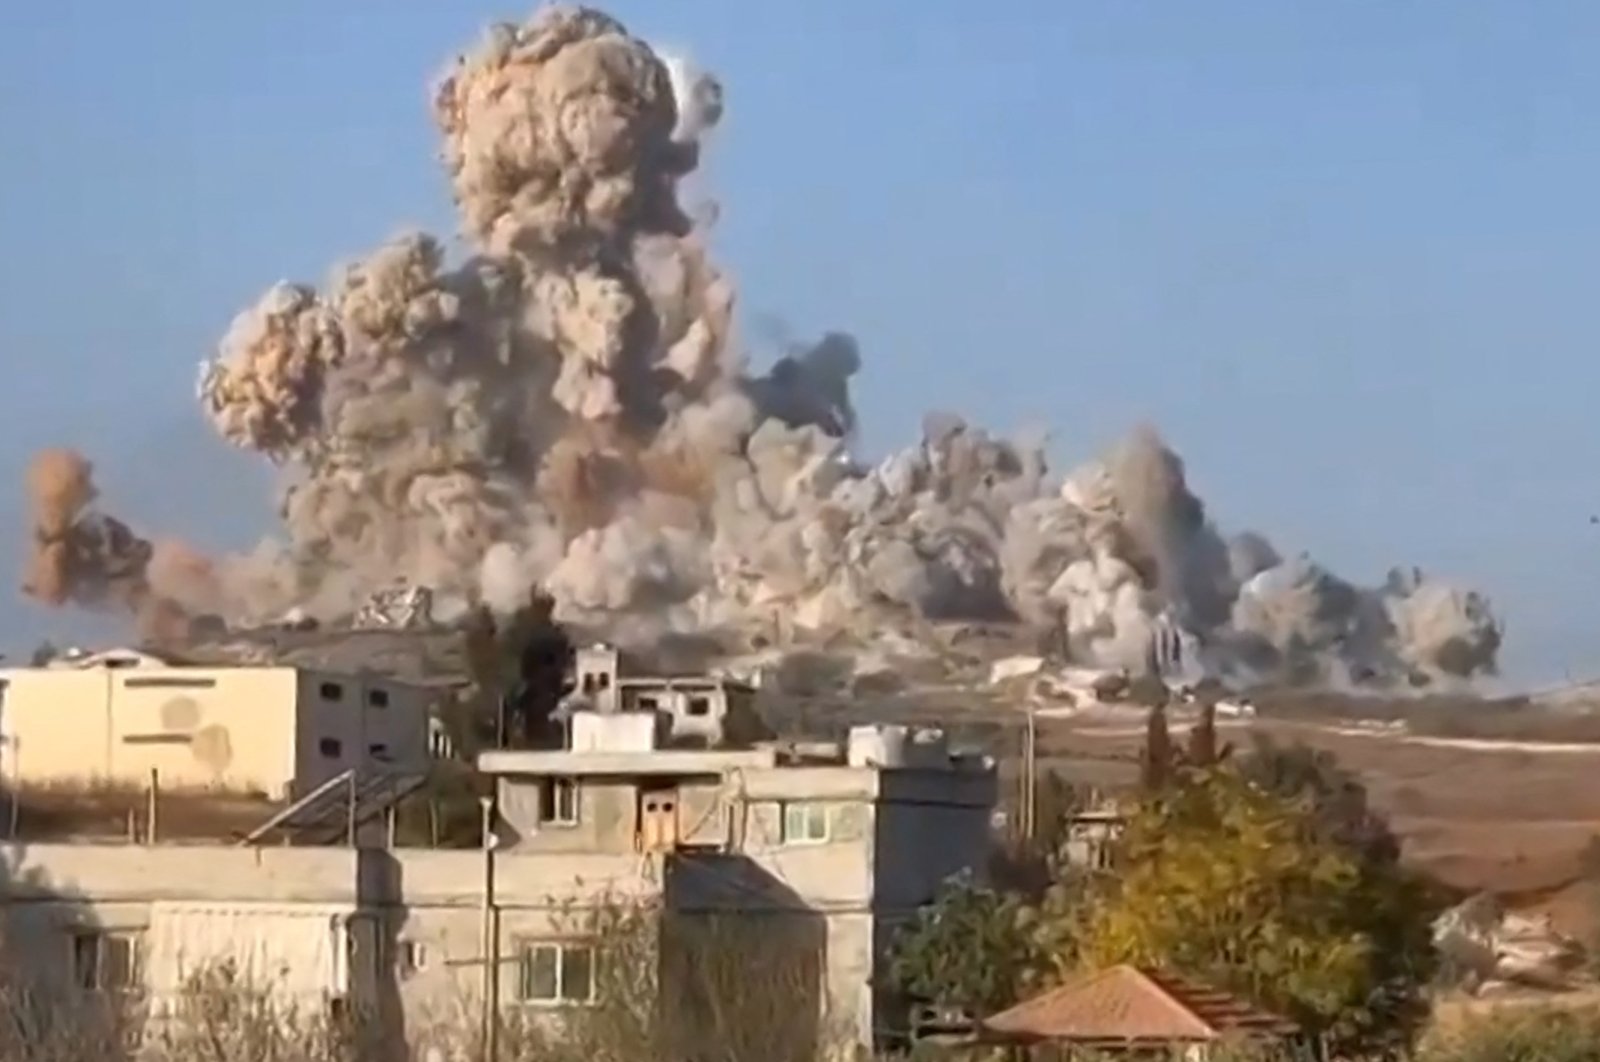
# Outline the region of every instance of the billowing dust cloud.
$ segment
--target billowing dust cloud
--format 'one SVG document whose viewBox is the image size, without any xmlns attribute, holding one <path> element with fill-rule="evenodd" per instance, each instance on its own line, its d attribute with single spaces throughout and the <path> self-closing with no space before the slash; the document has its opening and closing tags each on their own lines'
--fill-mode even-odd
<svg viewBox="0 0 1600 1062">
<path fill-rule="evenodd" d="M 432 587 L 438 600 L 512 607 L 536 580 L 556 596 L 562 615 L 630 632 L 710 631 L 791 641 L 963 620 L 1022 624 L 1082 663 L 1143 668 L 1161 651 L 1211 673 L 1316 682 L 1379 682 L 1492 672 L 1500 631 L 1481 597 L 1414 577 L 1360 590 L 1302 559 L 1284 560 L 1262 536 L 1223 537 L 1187 485 L 1182 461 L 1148 428 L 1105 456 L 1059 479 L 1047 467 L 1043 439 L 1001 442 L 952 414 L 929 415 L 919 444 L 867 467 L 851 451 L 857 413 L 849 389 L 862 357 L 851 337 L 835 333 L 753 375 L 733 337 L 734 287 L 707 257 L 706 235 L 682 210 L 678 190 L 724 110 L 722 86 L 686 64 L 665 61 L 603 13 L 559 7 L 493 30 L 439 85 L 434 112 L 471 258 L 452 265 L 433 236 L 405 234 L 337 272 L 325 289 L 280 282 L 237 318 L 202 375 L 198 396 L 222 438 L 284 468 L 283 540 L 213 564 L 177 549 L 155 550 L 91 508 L 88 465 L 65 453 L 42 454 L 31 477 L 37 545 L 28 592 L 50 603 L 142 605 L 148 597 L 243 624 L 271 621 L 291 609 L 330 621 L 349 616 L 367 595 L 403 580 Z"/>
</svg>

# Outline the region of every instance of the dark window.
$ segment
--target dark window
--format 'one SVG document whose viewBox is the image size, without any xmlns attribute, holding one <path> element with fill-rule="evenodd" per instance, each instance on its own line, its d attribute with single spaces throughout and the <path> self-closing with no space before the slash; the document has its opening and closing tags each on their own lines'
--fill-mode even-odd
<svg viewBox="0 0 1600 1062">
<path fill-rule="evenodd" d="M 319 690 L 320 695 L 324 700 L 337 701 L 342 699 L 343 690 L 340 684 L 333 682 L 325 682 L 320 685 Z"/>
<path fill-rule="evenodd" d="M 387 690 L 381 689 L 373 689 L 368 691 L 368 702 L 372 707 L 381 708 L 385 708 L 389 706 L 389 694 Z"/>
<path fill-rule="evenodd" d="M 595 693 L 598 687 L 597 676 L 592 673 L 587 673 L 583 676 L 581 685 L 583 693 L 590 694 Z"/>
<path fill-rule="evenodd" d="M 121 991 L 137 987 L 137 951 L 135 939 L 130 935 L 120 935 L 95 931 L 78 931 L 72 935 L 72 964 L 74 980 L 81 989 L 92 991 Z"/>
<path fill-rule="evenodd" d="M 342 754 L 342 744 L 338 739 L 332 738 L 322 738 L 319 742 L 319 750 L 324 757 L 331 758 L 339 758 Z"/>
<path fill-rule="evenodd" d="M 399 971 L 403 976 L 409 976 L 427 969 L 428 955 L 426 947 L 422 942 L 411 940 L 401 940 L 399 947 L 399 959 L 398 963 Z"/>
<path fill-rule="evenodd" d="M 590 944 L 552 943 L 526 943 L 519 947 L 517 997 L 523 1003 L 551 1005 L 591 1003 L 595 997 L 595 950 Z"/>
<path fill-rule="evenodd" d="M 639 709 L 643 711 L 655 711 L 659 709 L 659 699 L 653 696 L 640 697 L 638 703 Z"/>
<path fill-rule="evenodd" d="M 709 698 L 704 696 L 689 697 L 688 706 L 688 715 L 694 717 L 701 717 L 708 716 L 711 711 L 711 703 Z"/>
<path fill-rule="evenodd" d="M 578 820 L 578 809 L 577 786 L 574 780 L 567 778 L 544 778 L 539 780 L 539 821 L 541 825 L 563 826 L 576 824 Z"/>
<path fill-rule="evenodd" d="M 374 759 L 382 761 L 386 761 L 390 759 L 387 745 L 382 743 L 369 744 L 369 755 Z"/>
</svg>

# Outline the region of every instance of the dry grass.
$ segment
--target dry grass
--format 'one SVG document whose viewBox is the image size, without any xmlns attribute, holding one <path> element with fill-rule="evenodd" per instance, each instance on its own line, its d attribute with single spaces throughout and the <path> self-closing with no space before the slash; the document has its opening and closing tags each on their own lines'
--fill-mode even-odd
<svg viewBox="0 0 1600 1062">
<path fill-rule="evenodd" d="M 1329 724 L 1344 721 L 1404 723 L 1409 733 L 1436 737 L 1526 741 L 1600 743 L 1600 713 L 1541 705 L 1522 697 L 1487 698 L 1470 695 L 1422 695 L 1410 697 L 1384 697 L 1325 692 L 1275 690 L 1251 694 L 1264 717 L 1279 721 Z"/>
</svg>

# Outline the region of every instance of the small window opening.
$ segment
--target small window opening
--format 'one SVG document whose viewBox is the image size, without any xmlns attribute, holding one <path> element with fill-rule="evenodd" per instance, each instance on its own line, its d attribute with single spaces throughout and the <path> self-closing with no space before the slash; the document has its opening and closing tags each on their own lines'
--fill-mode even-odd
<svg viewBox="0 0 1600 1062">
<path fill-rule="evenodd" d="M 539 821 L 542 826 L 568 826 L 576 824 L 578 819 L 577 785 L 571 778 L 544 778 L 539 780 Z"/>
</svg>

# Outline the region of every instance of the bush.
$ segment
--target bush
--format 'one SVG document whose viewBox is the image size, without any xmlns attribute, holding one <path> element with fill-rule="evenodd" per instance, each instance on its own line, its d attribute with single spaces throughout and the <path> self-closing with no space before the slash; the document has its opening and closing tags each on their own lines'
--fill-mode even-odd
<svg viewBox="0 0 1600 1062">
<path fill-rule="evenodd" d="M 1446 1030 L 1437 1030 L 1426 1038 L 1418 1054 L 1418 1062 L 1593 1062 L 1600 1057 L 1600 1011 L 1565 1011 L 1552 1008 L 1532 1008 L 1523 1010 L 1494 1012 L 1465 1019 Z"/>
</svg>

